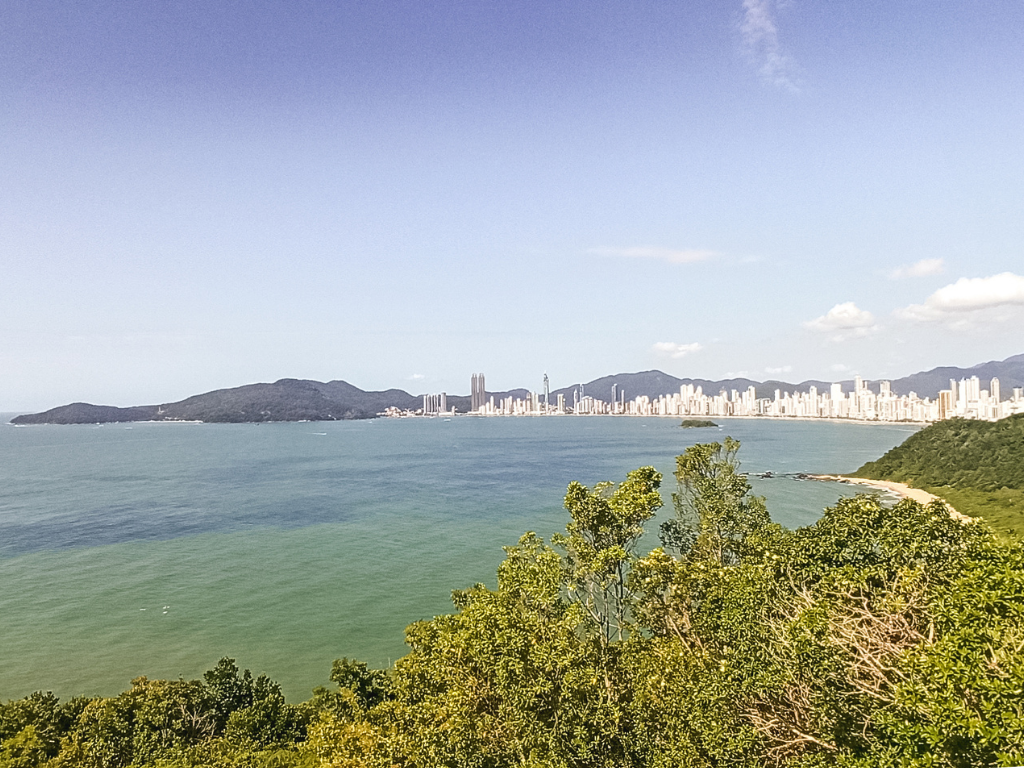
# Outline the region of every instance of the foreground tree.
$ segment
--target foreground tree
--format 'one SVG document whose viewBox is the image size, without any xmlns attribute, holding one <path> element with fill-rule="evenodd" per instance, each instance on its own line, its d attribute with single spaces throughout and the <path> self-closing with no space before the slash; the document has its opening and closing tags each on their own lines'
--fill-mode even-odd
<svg viewBox="0 0 1024 768">
<path fill-rule="evenodd" d="M 583 609 L 599 630 L 599 639 L 606 645 L 614 640 L 621 641 L 627 635 L 633 607 L 633 599 L 627 580 L 630 567 L 636 559 L 636 545 L 644 530 L 644 525 L 662 505 L 660 494 L 661 475 L 652 467 L 644 467 L 628 473 L 626 481 L 617 486 L 609 482 L 600 483 L 590 490 L 578 482 L 570 483 L 563 503 L 570 516 L 565 535 L 556 535 L 552 541 L 565 551 L 564 562 L 568 593 Z"/>
</svg>

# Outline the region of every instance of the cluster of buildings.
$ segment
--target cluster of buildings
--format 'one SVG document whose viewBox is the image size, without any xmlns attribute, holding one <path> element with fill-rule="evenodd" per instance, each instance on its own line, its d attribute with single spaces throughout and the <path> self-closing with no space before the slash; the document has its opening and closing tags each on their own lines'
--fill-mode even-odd
<svg viewBox="0 0 1024 768">
<path fill-rule="evenodd" d="M 678 393 L 651 398 L 642 396 L 628 402 L 623 399 L 609 403 L 583 398 L 576 413 L 601 413 L 648 416 L 731 416 L 847 419 L 861 421 L 914 422 L 931 422 L 956 417 L 971 419 L 997 420 L 1016 413 L 1024 413 L 1024 389 L 1015 387 L 1010 398 L 1002 400 L 998 379 L 992 379 L 988 389 L 982 389 L 978 377 L 950 382 L 950 389 L 940 391 L 938 398 L 921 398 L 914 392 L 904 395 L 893 394 L 890 381 L 879 381 L 878 391 L 873 391 L 863 379 L 856 377 L 853 392 L 844 392 L 841 384 L 833 383 L 827 392 L 812 386 L 805 392 L 783 392 L 777 389 L 772 398 L 758 398 L 752 386 L 743 391 L 720 392 L 716 395 L 705 394 L 699 386 L 683 385 Z"/>
<path fill-rule="evenodd" d="M 608 400 L 586 394 L 583 385 L 573 390 L 571 406 L 561 392 L 551 401 L 548 378 L 544 375 L 542 393 L 531 392 L 524 398 L 486 396 L 484 374 L 471 376 L 471 414 L 482 416 L 606 415 L 647 416 L 774 417 L 845 419 L 862 421 L 909 422 L 931 422 L 957 417 L 970 419 L 997 420 L 1016 413 L 1024 413 L 1024 388 L 1014 388 L 1010 397 L 1003 400 L 998 378 L 992 378 L 987 389 L 982 389 L 978 376 L 950 382 L 949 389 L 942 390 L 936 398 L 920 397 L 914 392 L 904 395 L 893 394 L 890 381 L 879 381 L 877 392 L 869 388 L 867 381 L 856 376 L 853 392 L 844 392 L 840 383 L 833 383 L 826 392 L 812 386 L 805 392 L 775 392 L 772 398 L 758 398 L 754 387 L 707 395 L 699 385 L 683 384 L 679 391 L 654 398 L 643 395 L 627 401 L 624 391 L 613 385 Z M 454 415 L 455 409 L 448 410 L 446 393 L 424 396 L 422 410 L 417 414 L 388 409 L 385 415 Z"/>
</svg>

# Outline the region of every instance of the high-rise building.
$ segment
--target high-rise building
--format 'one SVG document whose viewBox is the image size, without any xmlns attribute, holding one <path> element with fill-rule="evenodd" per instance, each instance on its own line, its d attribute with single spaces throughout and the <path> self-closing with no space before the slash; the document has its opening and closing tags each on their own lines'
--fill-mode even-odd
<svg viewBox="0 0 1024 768">
<path fill-rule="evenodd" d="M 954 392 L 951 388 L 950 390 L 940 390 L 938 398 L 938 417 L 940 421 L 949 418 L 955 415 L 956 409 L 956 400 Z"/>
<path fill-rule="evenodd" d="M 443 392 L 439 394 L 423 395 L 423 415 L 436 415 L 447 412 L 446 393 Z"/>
<path fill-rule="evenodd" d="M 543 385 L 544 407 L 544 413 L 547 414 L 549 410 L 549 380 L 548 376 L 545 371 L 543 378 Z"/>
<path fill-rule="evenodd" d="M 966 380 L 966 399 L 970 402 L 975 402 L 980 400 L 980 381 L 978 376 L 972 376 L 971 378 Z"/>
<path fill-rule="evenodd" d="M 471 411 L 476 412 L 483 410 L 486 402 L 485 377 L 483 373 L 476 373 L 471 375 Z"/>
</svg>

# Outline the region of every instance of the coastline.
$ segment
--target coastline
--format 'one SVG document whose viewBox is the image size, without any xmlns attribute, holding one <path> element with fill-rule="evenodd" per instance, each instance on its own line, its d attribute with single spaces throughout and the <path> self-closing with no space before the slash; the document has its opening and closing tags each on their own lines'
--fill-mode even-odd
<svg viewBox="0 0 1024 768">
<path fill-rule="evenodd" d="M 914 488 L 904 483 L 838 475 L 808 475 L 813 480 L 859 485 L 885 490 L 896 494 L 901 498 L 909 498 L 924 505 L 936 501 L 943 503 L 953 518 L 963 522 L 973 522 L 974 518 L 969 517 L 959 512 L 945 500 L 938 496 L 918 488 Z"/>
</svg>

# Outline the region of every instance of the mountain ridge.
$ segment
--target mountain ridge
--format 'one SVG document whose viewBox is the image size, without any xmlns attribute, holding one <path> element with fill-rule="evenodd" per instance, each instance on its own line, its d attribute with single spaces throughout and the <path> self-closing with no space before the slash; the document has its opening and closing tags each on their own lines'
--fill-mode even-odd
<svg viewBox="0 0 1024 768">
<path fill-rule="evenodd" d="M 305 420 L 314 421 L 364 419 L 373 418 L 389 407 L 415 411 L 422 403 L 422 395 L 414 395 L 400 389 L 365 391 L 341 379 L 322 382 L 304 379 L 285 378 L 269 383 L 255 383 L 198 394 L 171 403 L 123 407 L 76 402 L 33 414 L 18 415 L 10 421 L 14 424 L 76 424 L 143 421 L 200 421 L 214 423 L 250 423 Z M 583 393 L 610 402 L 613 386 L 628 399 L 643 395 L 653 398 L 678 391 L 681 385 L 701 386 L 706 395 L 735 389 L 741 392 L 754 385 L 757 397 L 772 397 L 776 389 L 789 392 L 806 391 L 813 385 L 820 391 L 827 390 L 833 382 L 806 380 L 797 384 L 774 380 L 760 382 L 746 378 L 715 380 L 676 377 L 659 370 L 615 374 L 554 390 L 550 393 L 553 401 L 562 393 L 570 405 L 575 391 L 582 387 Z M 950 381 L 977 375 L 986 387 L 990 378 L 999 377 L 1004 394 L 1016 387 L 1024 387 L 1024 353 L 999 361 L 990 361 L 967 368 L 944 366 L 892 380 L 892 391 L 901 396 L 913 391 L 920 396 L 934 398 Z M 449 395 L 446 402 L 461 413 L 470 409 L 470 395 Z M 525 398 L 529 390 L 521 389 L 487 393 L 497 401 L 507 397 Z M 845 391 L 852 389 L 853 381 L 841 381 Z M 868 384 L 877 392 L 877 381 Z"/>
</svg>

